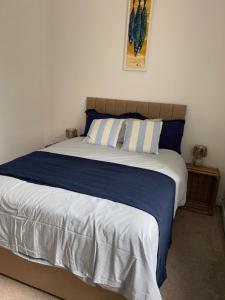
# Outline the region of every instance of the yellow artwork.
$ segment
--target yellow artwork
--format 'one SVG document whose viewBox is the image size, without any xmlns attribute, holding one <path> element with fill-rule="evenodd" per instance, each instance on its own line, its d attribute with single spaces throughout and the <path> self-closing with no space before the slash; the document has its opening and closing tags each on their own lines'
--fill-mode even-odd
<svg viewBox="0 0 225 300">
<path fill-rule="evenodd" d="M 146 71 L 146 63 L 148 42 L 149 28 L 151 12 L 151 4 L 152 0 L 129 0 L 128 15 L 127 33 L 125 49 L 124 68 L 126 70 L 135 70 Z"/>
</svg>

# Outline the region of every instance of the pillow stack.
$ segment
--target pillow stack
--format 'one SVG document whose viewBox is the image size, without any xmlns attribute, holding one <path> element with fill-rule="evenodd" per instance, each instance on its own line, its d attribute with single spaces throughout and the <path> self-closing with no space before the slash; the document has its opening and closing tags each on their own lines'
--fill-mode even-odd
<svg viewBox="0 0 225 300">
<path fill-rule="evenodd" d="M 138 113 L 126 113 L 119 115 L 102 114 L 93 109 L 85 111 L 87 116 L 85 131 L 83 136 L 87 137 L 83 140 L 88 143 L 101 145 L 115 147 L 119 144 L 122 144 L 122 150 L 149 153 L 158 154 L 158 149 L 161 148 L 172 150 L 181 153 L 181 144 L 185 122 L 184 120 L 173 120 L 163 121 L 159 119 L 149 119 Z"/>
<path fill-rule="evenodd" d="M 118 119 L 129 119 L 131 118 L 143 120 L 147 118 L 141 115 L 141 114 L 134 112 L 124 113 L 119 115 L 107 114 L 98 112 L 94 109 L 89 109 L 87 110 L 86 111 L 86 123 L 84 132 L 83 136 L 87 136 L 88 132 L 93 121 L 97 119 L 107 119 L 111 118 Z"/>
</svg>

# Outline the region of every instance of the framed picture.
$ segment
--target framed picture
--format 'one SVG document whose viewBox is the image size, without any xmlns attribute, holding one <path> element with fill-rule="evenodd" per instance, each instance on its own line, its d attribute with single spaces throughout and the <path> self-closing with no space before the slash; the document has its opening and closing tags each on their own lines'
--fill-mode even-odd
<svg viewBox="0 0 225 300">
<path fill-rule="evenodd" d="M 149 33 L 150 29 L 151 12 L 152 0 L 129 0 L 128 8 L 127 25 L 125 44 L 124 65 L 124 70 L 146 71 L 146 65 L 147 61 Z"/>
</svg>

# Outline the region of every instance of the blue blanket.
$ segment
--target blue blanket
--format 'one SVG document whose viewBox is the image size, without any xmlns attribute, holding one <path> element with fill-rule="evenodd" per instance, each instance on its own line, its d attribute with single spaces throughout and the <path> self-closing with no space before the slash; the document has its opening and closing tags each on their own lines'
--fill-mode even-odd
<svg viewBox="0 0 225 300">
<path fill-rule="evenodd" d="M 122 203 L 144 211 L 154 216 L 158 223 L 159 229 L 159 243 L 157 265 L 157 281 L 159 288 L 166 278 L 166 261 L 167 255 L 171 242 L 171 235 L 174 209 L 175 191 L 175 182 L 169 177 L 158 172 L 119 164 L 99 161 L 45 152 L 37 151 L 0 166 L 0 174 L 17 178 L 33 183 L 61 188 Z"/>
</svg>

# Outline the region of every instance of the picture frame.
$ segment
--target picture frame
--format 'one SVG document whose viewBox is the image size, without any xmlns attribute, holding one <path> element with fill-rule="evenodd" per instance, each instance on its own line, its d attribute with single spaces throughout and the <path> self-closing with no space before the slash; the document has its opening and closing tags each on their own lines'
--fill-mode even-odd
<svg viewBox="0 0 225 300">
<path fill-rule="evenodd" d="M 152 12 L 153 0 L 129 0 L 127 10 L 126 34 L 125 41 L 124 54 L 123 69 L 126 71 L 147 71 L 147 64 L 149 52 L 149 44 L 150 32 L 152 16 Z"/>
</svg>

